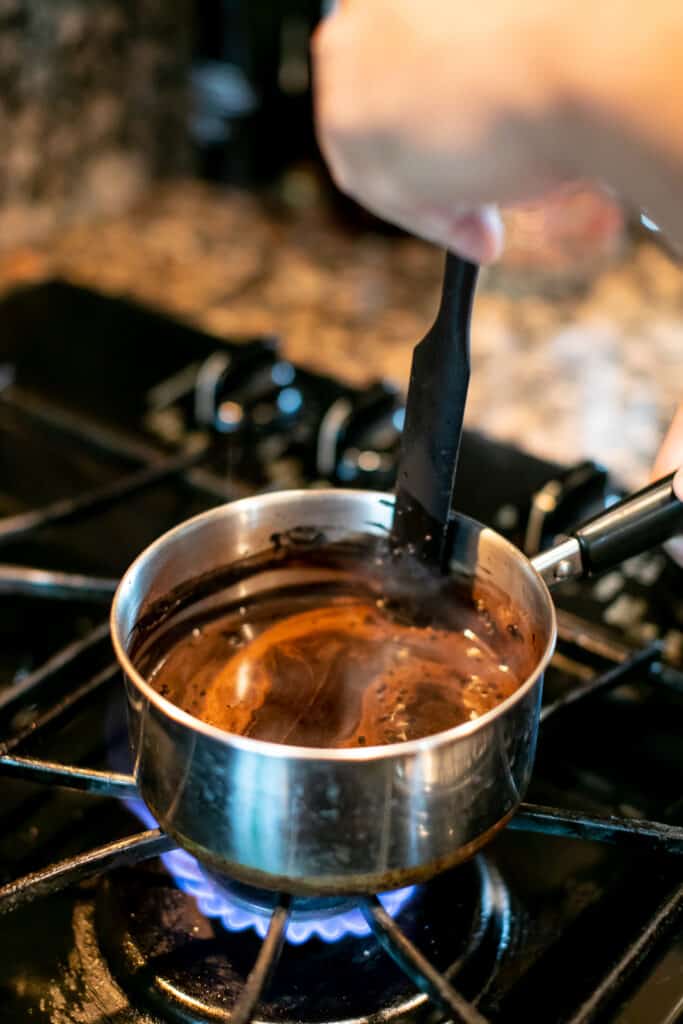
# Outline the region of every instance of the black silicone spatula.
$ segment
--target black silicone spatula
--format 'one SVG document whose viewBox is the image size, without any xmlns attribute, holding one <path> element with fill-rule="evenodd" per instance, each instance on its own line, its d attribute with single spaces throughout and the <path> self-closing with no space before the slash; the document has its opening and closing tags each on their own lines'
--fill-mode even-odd
<svg viewBox="0 0 683 1024">
<path fill-rule="evenodd" d="M 447 254 L 441 302 L 434 324 L 414 350 L 407 401 L 398 473 L 395 511 L 391 535 L 391 546 L 414 553 L 422 562 L 442 572 L 446 571 L 451 545 L 452 499 L 470 371 L 469 325 L 478 267 L 452 254 Z"/>
</svg>

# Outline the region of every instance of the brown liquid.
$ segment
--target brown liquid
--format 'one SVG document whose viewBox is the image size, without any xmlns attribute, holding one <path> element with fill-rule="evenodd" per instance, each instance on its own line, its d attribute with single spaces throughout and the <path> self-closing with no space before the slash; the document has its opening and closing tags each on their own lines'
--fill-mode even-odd
<svg viewBox="0 0 683 1024">
<path fill-rule="evenodd" d="M 137 665 L 159 692 L 201 720 L 230 732 L 278 743 L 327 748 L 375 746 L 423 737 L 477 718 L 514 692 L 538 660 L 530 632 L 499 591 L 477 584 L 475 596 L 461 583 L 439 580 L 437 587 L 423 587 L 423 597 L 397 604 L 393 587 L 356 562 L 332 573 L 326 581 L 294 584 L 288 575 L 286 594 L 276 583 L 288 564 L 282 559 L 267 588 L 243 606 L 230 605 L 141 643 Z M 405 619 L 410 607 L 432 620 L 424 624 Z M 387 589 L 395 599 L 385 599 Z M 405 592 L 405 573 L 400 587 Z"/>
</svg>

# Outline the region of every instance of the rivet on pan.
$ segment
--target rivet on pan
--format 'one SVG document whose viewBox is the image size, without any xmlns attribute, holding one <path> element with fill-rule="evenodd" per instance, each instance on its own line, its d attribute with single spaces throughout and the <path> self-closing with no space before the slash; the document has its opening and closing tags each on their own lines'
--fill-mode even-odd
<svg viewBox="0 0 683 1024">
<path fill-rule="evenodd" d="M 555 568 L 554 573 L 555 579 L 560 580 L 568 579 L 573 573 L 573 567 L 571 561 L 567 559 L 562 559 Z"/>
</svg>

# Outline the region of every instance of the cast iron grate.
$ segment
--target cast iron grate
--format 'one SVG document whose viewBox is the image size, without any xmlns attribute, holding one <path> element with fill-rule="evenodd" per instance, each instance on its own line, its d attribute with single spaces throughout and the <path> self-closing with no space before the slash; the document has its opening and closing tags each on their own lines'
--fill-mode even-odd
<svg viewBox="0 0 683 1024">
<path fill-rule="evenodd" d="M 69 689 L 0 744 L 0 772 L 34 782 L 120 798 L 138 795 L 128 776 L 40 760 L 17 753 L 27 739 L 59 724 L 118 675 L 114 661 Z M 524 802 L 507 828 L 607 843 L 657 853 L 683 855 L 683 827 L 634 818 L 596 816 Z M 78 882 L 119 867 L 141 863 L 175 847 L 172 839 L 157 829 L 149 829 L 56 863 L 0 887 L 0 915 Z M 149 463 L 121 479 L 82 496 L 0 520 L 0 545 L 45 527 L 91 515 L 147 487 L 197 467 L 206 453 L 206 445 Z M 451 1019 L 468 1024 L 485 1024 L 485 1018 L 430 964 L 375 897 L 358 898 L 357 904 L 380 945 L 424 994 Z M 619 987 L 683 913 L 683 884 L 667 895 L 647 924 L 570 1020 L 570 1024 L 587 1024 L 595 1019 Z M 657 642 L 629 654 L 615 648 L 609 669 L 581 682 L 542 710 L 541 727 L 545 731 L 578 706 L 617 687 L 643 679 L 661 664 L 661 644 Z M 116 585 L 116 580 L 0 564 L 0 594 L 30 595 L 52 600 L 86 599 L 109 602 Z M 107 639 L 107 623 L 102 623 L 81 639 L 69 644 L 0 695 L 0 713 L 6 719 L 41 697 L 42 705 L 57 674 L 72 668 L 77 679 L 80 660 Z M 290 912 L 289 897 L 280 895 L 257 958 L 229 1019 L 235 1024 L 251 1021 L 280 957 Z M 570 621 L 565 629 L 570 642 L 581 648 L 581 637 L 573 635 Z"/>
</svg>

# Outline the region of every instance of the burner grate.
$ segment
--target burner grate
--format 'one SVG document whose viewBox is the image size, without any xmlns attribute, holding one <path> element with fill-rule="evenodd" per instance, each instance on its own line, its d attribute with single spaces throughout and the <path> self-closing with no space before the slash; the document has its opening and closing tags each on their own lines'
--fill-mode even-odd
<svg viewBox="0 0 683 1024">
<path fill-rule="evenodd" d="M 129 776 L 20 756 L 15 752 L 29 739 L 50 729 L 117 676 L 118 668 L 113 662 L 81 682 L 80 660 L 106 639 L 106 624 L 101 624 L 79 640 L 70 643 L 0 695 L 0 718 L 11 726 L 10 735 L 0 746 L 0 773 L 24 780 L 125 799 L 137 793 Z M 134 447 L 124 449 L 116 442 L 117 453 L 145 463 L 142 468 L 82 496 L 46 505 L 41 509 L 0 519 L 0 543 L 14 541 L 43 529 L 92 515 L 159 482 L 199 471 L 208 446 L 154 461 Z M 562 808 L 524 803 L 508 828 L 616 845 L 645 852 L 672 855 L 683 854 L 683 827 L 637 818 L 592 815 Z M 175 843 L 158 829 L 150 829 L 50 865 L 0 888 L 0 915 L 75 883 L 122 866 L 137 864 L 171 850 Z M 436 969 L 389 915 L 377 898 L 358 898 L 357 905 L 382 948 L 447 1017 L 469 1024 L 486 1024 L 480 1010 L 461 996 L 446 974 Z M 662 647 L 658 641 L 635 652 L 617 648 L 598 651 L 613 662 L 605 671 L 591 674 L 543 709 L 541 721 L 542 734 L 556 727 L 588 702 L 620 686 L 653 676 L 661 667 Z M 678 886 L 664 898 L 654 915 L 570 1020 L 570 1024 L 587 1024 L 597 1017 L 662 936 L 673 928 L 683 913 L 683 887 Z M 52 600 L 109 599 L 116 583 L 110 579 L 0 565 L 0 592 L 11 595 L 33 595 Z M 291 908 L 289 898 L 281 894 L 271 916 L 268 931 L 229 1019 L 235 1024 L 251 1022 L 280 958 Z M 82 424 L 15 391 L 10 399 L 57 429 L 82 433 Z M 19 711 L 37 702 L 42 706 L 29 723 L 16 725 Z M 235 497 L 203 475 L 202 484 L 213 497 Z M 57 699 L 50 699 L 54 683 L 73 672 L 73 681 L 67 683 Z M 576 631 L 568 641 L 580 652 L 591 645 Z M 90 439 L 111 450 L 112 439 L 101 432 Z M 658 678 L 666 682 L 666 673 L 660 672 Z"/>
<path fill-rule="evenodd" d="M 524 803 L 509 824 L 508 828 L 603 843 L 614 843 L 652 853 L 683 854 L 683 828 L 649 820 L 594 816 L 557 808 Z M 0 915 L 89 877 L 155 857 L 175 847 L 173 841 L 156 828 L 105 845 L 37 871 L 0 888 Z M 443 1011 L 466 1024 L 482 1024 L 486 1019 L 455 990 L 445 976 L 434 969 L 375 898 L 359 899 L 357 905 L 381 946 L 430 1000 Z M 26 736 L 22 734 L 3 745 L 5 752 L 0 757 L 0 772 L 24 779 L 105 795 L 127 798 L 136 793 L 129 776 L 51 763 L 10 753 Z M 683 887 L 665 900 L 658 912 L 570 1024 L 587 1023 L 627 975 L 633 971 L 664 932 L 674 926 L 683 911 Z M 278 961 L 289 918 L 290 901 L 282 894 L 271 917 L 267 933 L 230 1020 L 245 1023 L 251 1019 Z M 655 664 L 661 652 L 656 643 L 573 690 L 570 695 L 547 706 L 541 727 L 576 709 L 581 703 L 635 678 L 637 670 Z M 34 722 L 27 735 L 35 735 L 93 691 L 93 684 L 101 685 L 116 673 L 113 667 L 63 701 Z"/>
<path fill-rule="evenodd" d="M 567 1024 L 592 1024 L 614 1000 L 615 993 L 619 992 L 632 974 L 645 959 L 650 951 L 680 920 L 683 910 L 683 885 L 679 885 L 662 902 L 634 942 L 630 944 L 616 963 L 573 1016 L 568 1020 Z"/>
</svg>

